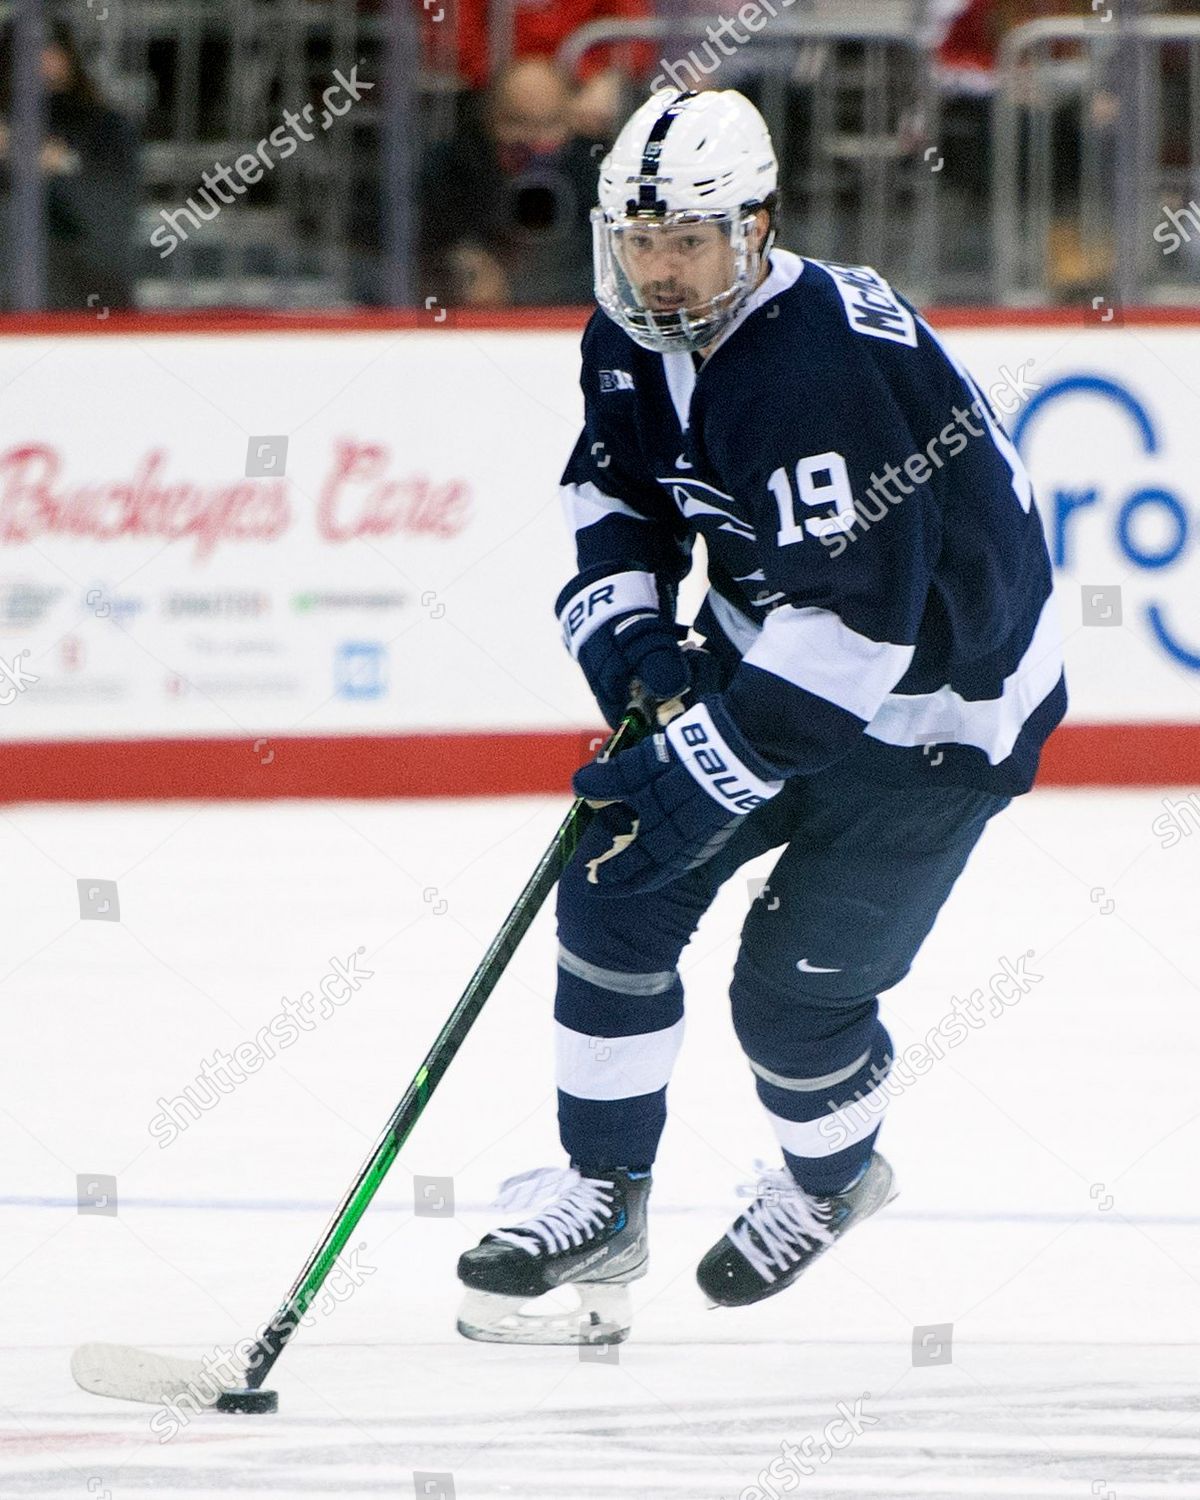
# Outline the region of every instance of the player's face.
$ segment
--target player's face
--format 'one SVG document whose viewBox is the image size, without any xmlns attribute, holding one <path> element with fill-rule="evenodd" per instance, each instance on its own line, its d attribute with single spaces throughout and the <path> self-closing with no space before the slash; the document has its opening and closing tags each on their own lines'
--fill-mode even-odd
<svg viewBox="0 0 1200 1500">
<path fill-rule="evenodd" d="M 734 276 L 734 255 L 727 232 L 718 224 L 662 225 L 633 223 L 621 228 L 616 250 L 621 266 L 643 303 L 653 312 L 668 313 L 700 308 L 727 289 Z"/>
</svg>

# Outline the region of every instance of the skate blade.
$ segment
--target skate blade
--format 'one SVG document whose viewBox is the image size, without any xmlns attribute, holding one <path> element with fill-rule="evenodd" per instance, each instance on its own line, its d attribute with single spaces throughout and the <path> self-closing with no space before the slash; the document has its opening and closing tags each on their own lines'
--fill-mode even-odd
<svg viewBox="0 0 1200 1500">
<path fill-rule="evenodd" d="M 899 1188 L 890 1164 L 878 1153 L 874 1153 L 871 1168 L 877 1175 L 873 1193 L 869 1195 L 868 1200 L 862 1207 L 861 1213 L 856 1216 L 856 1221 L 869 1217 L 894 1201 L 899 1195 Z"/>
<path fill-rule="evenodd" d="M 580 1305 L 571 1310 L 527 1311 L 544 1300 L 509 1296 L 473 1290 L 466 1291 L 458 1314 L 457 1331 L 473 1341 L 538 1345 L 594 1345 L 624 1342 L 631 1328 L 631 1304 L 628 1288 L 623 1285 L 603 1285 L 596 1283 L 575 1283 L 561 1289 L 578 1292 Z"/>
</svg>

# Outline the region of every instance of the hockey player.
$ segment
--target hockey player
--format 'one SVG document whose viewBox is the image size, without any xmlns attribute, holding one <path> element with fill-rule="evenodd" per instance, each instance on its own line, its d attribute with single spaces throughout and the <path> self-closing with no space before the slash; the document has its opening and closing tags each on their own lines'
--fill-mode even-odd
<svg viewBox="0 0 1200 1500">
<path fill-rule="evenodd" d="M 697 1268 L 708 1301 L 734 1307 L 780 1292 L 847 1230 L 894 1196 L 891 1168 L 875 1149 L 892 1050 L 877 998 L 904 978 L 988 820 L 1032 784 L 1041 746 L 1067 706 L 1049 560 L 1028 476 L 988 400 L 908 302 L 872 268 L 822 264 L 773 247 L 777 166 L 764 121 L 738 92 L 656 93 L 632 115 L 602 166 L 593 227 L 597 303 L 581 343 L 585 425 L 562 481 L 580 569 L 557 600 L 565 638 L 611 726 L 618 722 L 636 684 L 659 707 L 657 733 L 576 773 L 574 787 L 600 810 L 559 886 L 556 1044 L 560 1137 L 571 1167 L 530 1176 L 549 1202 L 462 1255 L 458 1274 L 468 1289 L 458 1328 L 470 1338 L 540 1342 L 620 1340 L 630 1326 L 626 1286 L 647 1270 L 647 1198 L 684 1016 L 678 957 L 721 884 L 749 859 L 784 846 L 744 925 L 731 986 L 732 1020 L 784 1158 Z M 707 545 L 709 591 L 695 623 L 705 649 L 686 649 L 675 600 L 698 533 Z M 579 1290 L 583 1312 L 540 1318 L 524 1304 L 566 1283 Z"/>
</svg>

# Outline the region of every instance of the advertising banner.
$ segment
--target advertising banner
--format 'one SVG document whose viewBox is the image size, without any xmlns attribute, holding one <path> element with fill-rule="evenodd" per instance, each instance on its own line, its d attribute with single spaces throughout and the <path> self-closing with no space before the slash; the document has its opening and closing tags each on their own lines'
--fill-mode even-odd
<svg viewBox="0 0 1200 1500">
<path fill-rule="evenodd" d="M 160 768 L 145 791 L 187 793 L 208 752 L 231 745 L 256 764 L 281 746 L 333 746 L 343 767 L 366 739 L 394 742 L 404 790 L 442 785 L 420 768 L 477 736 L 508 747 L 499 760 L 520 765 L 520 744 L 558 745 L 543 774 L 561 779 L 598 715 L 557 634 L 551 603 L 573 565 L 557 503 L 557 478 L 579 428 L 578 318 L 564 315 L 559 326 L 355 328 L 162 333 L 136 324 L 113 333 L 0 335 L 0 700 L 0 743 L 21 775 L 5 795 L 134 795 L 125 743 L 144 770 L 155 744 L 192 745 L 174 780 Z M 1200 354 L 1195 329 L 1156 321 L 1110 325 L 957 315 L 933 322 L 982 387 L 1008 391 L 1006 426 L 1032 473 L 1055 565 L 1080 766 L 1059 779 L 1086 779 L 1107 726 L 1169 739 L 1165 776 L 1194 748 L 1200 720 L 1200 421 Z M 54 748 L 69 757 L 68 784 L 54 774 Z M 320 762 L 309 757 L 313 782 L 287 791 L 321 790 Z M 486 776 L 465 790 L 498 789 Z"/>
</svg>

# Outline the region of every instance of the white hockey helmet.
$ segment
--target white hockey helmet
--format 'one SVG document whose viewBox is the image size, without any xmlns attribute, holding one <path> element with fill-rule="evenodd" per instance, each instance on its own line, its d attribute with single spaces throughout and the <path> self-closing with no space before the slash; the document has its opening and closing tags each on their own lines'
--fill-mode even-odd
<svg viewBox="0 0 1200 1500">
<path fill-rule="evenodd" d="M 774 235 L 773 222 L 760 248 L 755 249 L 754 214 L 764 204 L 773 215 L 778 169 L 769 133 L 761 114 L 741 93 L 726 91 L 660 91 L 640 106 L 623 127 L 599 172 L 599 206 L 592 211 L 596 301 L 641 346 L 660 351 L 701 348 L 715 340 L 753 288 Z M 711 230 L 702 237 L 693 231 L 696 225 L 716 226 L 724 264 L 732 267 L 727 282 L 697 301 L 689 297 L 688 252 L 703 254 L 715 243 Z"/>
</svg>

